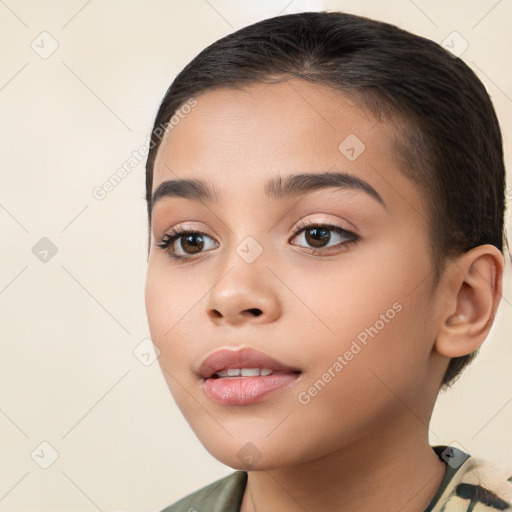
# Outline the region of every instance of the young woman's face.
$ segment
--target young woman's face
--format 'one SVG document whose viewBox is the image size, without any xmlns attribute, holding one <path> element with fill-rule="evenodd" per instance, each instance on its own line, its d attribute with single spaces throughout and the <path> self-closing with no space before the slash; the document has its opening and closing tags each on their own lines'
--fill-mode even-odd
<svg viewBox="0 0 512 512">
<path fill-rule="evenodd" d="M 146 306 L 152 339 L 160 352 L 159 363 L 176 403 L 202 443 L 221 462 L 239 469 L 265 469 L 300 463 L 351 446 L 364 439 L 379 439 L 406 428 L 426 432 L 430 409 L 447 361 L 434 352 L 437 289 L 433 289 L 426 216 L 419 189 L 399 172 L 390 127 L 376 122 L 339 92 L 295 79 L 277 84 L 254 85 L 242 90 L 217 89 L 196 97 L 164 139 L 154 166 L 152 233 L 146 288 Z M 211 196 L 201 196 L 193 186 L 178 186 L 178 180 L 191 180 L 213 190 Z M 206 357 L 226 349 L 205 364 Z M 179 229 L 175 240 L 169 239 L 173 229 Z"/>
</svg>

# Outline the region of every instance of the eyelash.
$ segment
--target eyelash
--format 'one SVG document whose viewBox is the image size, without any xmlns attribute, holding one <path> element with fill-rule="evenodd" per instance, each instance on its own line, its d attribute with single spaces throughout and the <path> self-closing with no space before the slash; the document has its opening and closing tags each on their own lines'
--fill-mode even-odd
<svg viewBox="0 0 512 512">
<path fill-rule="evenodd" d="M 308 229 L 315 228 L 326 228 L 330 231 L 348 238 L 348 240 L 341 242 L 335 246 L 331 247 L 325 247 L 320 249 L 310 248 L 308 253 L 315 255 L 330 249 L 335 249 L 341 246 L 347 249 L 360 240 L 360 237 L 354 233 L 335 225 L 315 222 L 306 222 L 302 221 L 294 228 L 292 239 Z M 160 241 L 155 245 L 165 251 L 168 256 L 172 259 L 184 262 L 195 258 L 196 255 L 191 255 L 185 256 L 173 254 L 168 249 L 173 243 L 185 235 L 194 234 L 210 237 L 205 233 L 195 230 L 190 230 L 179 226 L 164 234 Z"/>
</svg>

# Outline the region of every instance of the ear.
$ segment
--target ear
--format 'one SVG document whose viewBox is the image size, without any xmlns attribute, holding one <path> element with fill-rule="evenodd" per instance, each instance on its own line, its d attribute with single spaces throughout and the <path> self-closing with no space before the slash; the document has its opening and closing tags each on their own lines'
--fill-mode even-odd
<svg viewBox="0 0 512 512">
<path fill-rule="evenodd" d="M 504 262 L 501 252 L 494 246 L 487 244 L 476 247 L 449 263 L 442 289 L 444 309 L 441 314 L 441 322 L 435 344 L 435 350 L 439 353 L 450 358 L 462 356 L 469 354 L 478 348 L 486 338 L 492 325 L 496 311 L 502 295 L 502 282 Z"/>
</svg>

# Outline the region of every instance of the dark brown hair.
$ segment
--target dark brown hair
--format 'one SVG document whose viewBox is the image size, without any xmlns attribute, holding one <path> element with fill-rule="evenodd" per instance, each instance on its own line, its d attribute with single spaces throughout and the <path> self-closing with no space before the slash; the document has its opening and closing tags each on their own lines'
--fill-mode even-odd
<svg viewBox="0 0 512 512">
<path fill-rule="evenodd" d="M 281 81 L 293 77 L 332 87 L 354 98 L 379 120 L 385 118 L 396 126 L 395 145 L 402 172 L 422 189 L 427 210 L 434 278 L 436 283 L 447 259 L 482 244 L 491 244 L 503 251 L 503 221 L 505 205 L 505 175 L 501 134 L 494 108 L 483 84 L 466 64 L 433 41 L 410 33 L 390 24 L 340 12 L 305 12 L 267 19 L 243 28 L 218 40 L 199 53 L 176 77 L 164 96 L 155 120 L 146 167 L 146 194 L 149 228 L 151 224 L 151 197 L 154 161 L 162 139 L 162 126 L 167 126 L 180 107 L 203 92 L 221 87 L 240 88 L 257 83 Z M 443 387 L 452 384 L 463 369 L 476 355 L 476 351 L 463 357 L 452 358 L 442 382 Z"/>
</svg>

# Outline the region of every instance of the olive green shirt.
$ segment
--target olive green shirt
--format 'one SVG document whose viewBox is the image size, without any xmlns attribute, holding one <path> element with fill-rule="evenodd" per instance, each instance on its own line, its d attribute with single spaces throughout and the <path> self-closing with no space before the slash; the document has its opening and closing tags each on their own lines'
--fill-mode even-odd
<svg viewBox="0 0 512 512">
<path fill-rule="evenodd" d="M 433 450 L 446 465 L 445 476 L 430 503 L 424 512 L 494 512 L 501 511 L 512 512 L 512 477 L 506 479 L 504 475 L 497 475 L 504 470 L 486 461 L 472 457 L 465 452 L 454 447 L 440 446 L 434 446 Z M 236 471 L 190 494 L 160 512 L 239 512 L 241 505 L 247 481 L 248 475 L 246 471 Z"/>
</svg>

